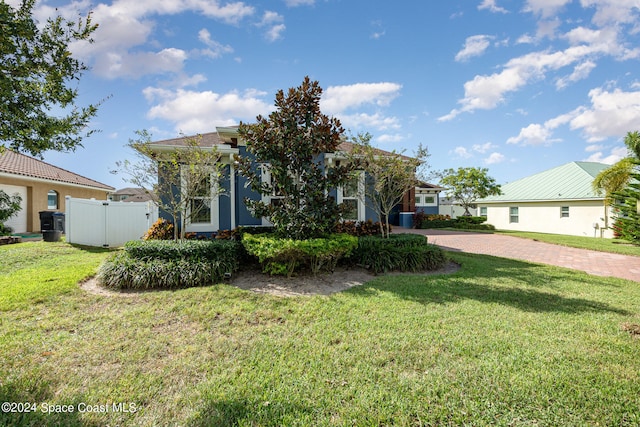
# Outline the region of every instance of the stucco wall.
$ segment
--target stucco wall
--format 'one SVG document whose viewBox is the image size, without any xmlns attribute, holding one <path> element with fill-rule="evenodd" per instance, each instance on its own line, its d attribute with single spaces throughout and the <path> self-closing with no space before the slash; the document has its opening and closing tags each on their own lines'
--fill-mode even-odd
<svg viewBox="0 0 640 427">
<path fill-rule="evenodd" d="M 497 229 L 571 235 L 593 237 L 601 237 L 601 229 L 604 225 L 604 208 L 602 200 L 592 201 L 536 202 L 522 203 L 524 202 L 497 204 L 478 204 L 487 207 L 487 223 L 494 225 Z M 510 207 L 518 207 L 518 223 L 510 222 Z M 569 217 L 561 217 L 561 209 L 564 205 L 569 207 Z M 612 230 L 603 230 L 603 237 L 612 238 Z M 594 228 L 594 224 L 598 224 L 598 229 Z"/>
<path fill-rule="evenodd" d="M 54 211 L 65 212 L 65 196 L 70 196 L 76 198 L 103 200 L 107 200 L 108 191 L 104 190 L 84 188 L 55 182 L 48 182 L 42 181 L 8 177 L 1 177 L 0 183 L 17 186 L 22 186 L 27 188 L 27 228 L 26 232 L 40 232 L 40 225 L 39 212 L 48 210 L 48 191 L 53 190 L 58 193 L 58 208 Z"/>
</svg>

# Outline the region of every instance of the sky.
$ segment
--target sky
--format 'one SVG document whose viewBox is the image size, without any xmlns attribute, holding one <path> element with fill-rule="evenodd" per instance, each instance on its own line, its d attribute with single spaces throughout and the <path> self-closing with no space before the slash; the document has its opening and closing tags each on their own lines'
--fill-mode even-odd
<svg viewBox="0 0 640 427">
<path fill-rule="evenodd" d="M 267 1 L 199 0 L 79 0 L 75 1 L 39 0 L 33 14 L 40 22 L 57 13 L 74 20 L 89 13 L 99 26 L 93 36 L 94 43 L 75 43 L 71 52 L 90 67 L 78 83 L 78 105 L 102 102 L 90 128 L 99 129 L 73 153 L 46 152 L 43 160 L 117 188 L 129 187 L 126 175 L 110 173 L 118 161 L 136 158 L 126 145 L 138 130 L 148 129 L 155 140 L 215 131 L 216 126 L 232 126 L 272 112 L 276 91 L 299 86 L 307 75 L 322 86 L 321 112 L 339 119 L 350 133 L 370 132 L 374 146 L 411 155 L 421 144 L 430 150 L 429 164 L 434 171 L 462 167 L 485 167 L 500 185 L 573 161 L 614 162 L 627 155 L 623 140 L 626 133 L 640 129 L 640 0 L 456 0 L 438 1 L 410 0 L 271 0 Z M 20 0 L 3 0 L 15 7 Z"/>
</svg>

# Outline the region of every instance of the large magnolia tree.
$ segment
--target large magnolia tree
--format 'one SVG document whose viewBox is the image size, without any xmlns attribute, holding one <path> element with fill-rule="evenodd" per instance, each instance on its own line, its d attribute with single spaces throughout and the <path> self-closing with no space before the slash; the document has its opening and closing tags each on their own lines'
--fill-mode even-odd
<svg viewBox="0 0 640 427">
<path fill-rule="evenodd" d="M 78 91 L 74 84 L 88 67 L 73 56 L 69 48 L 70 44 L 80 41 L 92 42 L 91 35 L 98 26 L 91 23 L 91 15 L 75 22 L 66 20 L 59 16 L 48 20 L 42 25 L 35 21 L 32 12 L 36 0 L 23 0 L 16 9 L 4 1 L 0 1 L 0 151 L 6 147 L 38 156 L 46 150 L 70 151 L 81 145 L 82 139 L 93 132 L 86 129 L 90 121 L 97 113 L 97 104 L 79 108 L 75 105 Z"/>
<path fill-rule="evenodd" d="M 246 142 L 248 155 L 238 158 L 238 168 L 247 179 L 252 189 L 268 199 L 269 201 L 246 199 L 245 203 L 255 216 L 269 218 L 279 235 L 296 239 L 304 239 L 322 236 L 332 231 L 340 217 L 340 207 L 330 195 L 330 191 L 346 183 L 349 178 L 349 168 L 343 165 L 327 168 L 322 160 L 324 153 L 334 153 L 339 147 L 344 131 L 339 120 L 323 115 L 319 106 L 322 90 L 318 82 L 305 77 L 300 87 L 289 89 L 286 93 L 282 90 L 277 92 L 275 102 L 276 110 L 267 117 L 258 116 L 254 124 L 241 123 L 238 130 L 240 138 Z"/>
</svg>

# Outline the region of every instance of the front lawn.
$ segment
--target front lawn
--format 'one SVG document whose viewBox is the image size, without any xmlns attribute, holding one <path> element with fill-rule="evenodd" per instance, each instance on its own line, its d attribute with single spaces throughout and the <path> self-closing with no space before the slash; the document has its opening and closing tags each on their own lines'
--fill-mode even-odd
<svg viewBox="0 0 640 427">
<path fill-rule="evenodd" d="M 640 286 L 635 282 L 591 276 L 568 270 L 487 256 L 453 253 L 449 256 L 463 266 L 457 274 L 436 276 L 404 275 L 382 276 L 362 286 L 331 296 L 285 298 L 243 291 L 229 285 L 114 295 L 94 295 L 74 284 L 95 271 L 106 253 L 82 250 L 65 244 L 31 243 L 0 247 L 0 401 L 36 403 L 36 412 L 0 414 L 0 425 L 184 425 L 197 426 L 366 425 L 638 425 L 640 421 L 640 339 L 633 333 L 640 320 Z M 71 408 L 73 413 L 45 413 Z"/>
</svg>

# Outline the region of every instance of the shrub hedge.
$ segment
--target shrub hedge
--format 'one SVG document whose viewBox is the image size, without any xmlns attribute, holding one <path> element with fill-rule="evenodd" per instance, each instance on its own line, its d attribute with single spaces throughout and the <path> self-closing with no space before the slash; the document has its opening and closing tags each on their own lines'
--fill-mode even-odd
<svg viewBox="0 0 640 427">
<path fill-rule="evenodd" d="M 352 262 L 363 265 L 376 274 L 391 271 L 406 271 L 415 272 L 427 270 L 434 270 L 442 267 L 446 262 L 446 257 L 442 249 L 434 245 L 429 244 L 425 236 L 413 234 L 392 234 L 386 239 L 375 236 L 363 236 L 358 239 L 358 245 L 351 257 Z"/>
<path fill-rule="evenodd" d="M 99 269 L 97 276 L 98 281 L 106 287 L 120 289 L 141 289 L 164 288 L 170 289 L 209 285 L 217 283 L 224 279 L 225 274 L 238 271 L 241 246 L 238 242 L 221 240 L 207 241 L 183 241 L 179 242 L 156 240 L 149 241 L 132 241 L 125 244 L 124 250 L 115 254 L 103 263 Z"/>
<path fill-rule="evenodd" d="M 334 234 L 324 238 L 317 238 L 302 240 L 297 240 L 277 237 L 272 234 L 263 234 L 253 235 L 245 232 L 242 239 L 242 243 L 247 253 L 256 257 L 260 263 L 264 272 L 274 275 L 286 275 L 290 277 L 298 270 L 307 267 L 315 274 L 322 270 L 333 271 L 338 261 L 342 258 L 349 255 L 357 246 L 357 237 L 346 234 Z"/>
<path fill-rule="evenodd" d="M 470 230 L 496 230 L 493 225 L 483 223 L 488 219 L 484 216 L 462 216 L 452 219 L 447 215 L 427 215 L 423 213 L 417 213 L 414 217 L 414 224 L 415 228 L 425 229 L 448 228 L 454 228 Z"/>
</svg>

